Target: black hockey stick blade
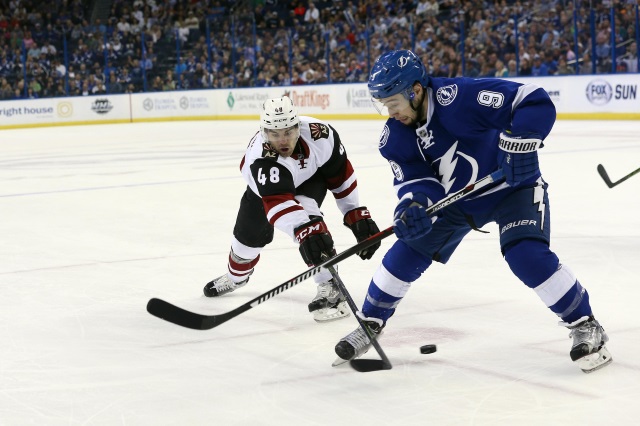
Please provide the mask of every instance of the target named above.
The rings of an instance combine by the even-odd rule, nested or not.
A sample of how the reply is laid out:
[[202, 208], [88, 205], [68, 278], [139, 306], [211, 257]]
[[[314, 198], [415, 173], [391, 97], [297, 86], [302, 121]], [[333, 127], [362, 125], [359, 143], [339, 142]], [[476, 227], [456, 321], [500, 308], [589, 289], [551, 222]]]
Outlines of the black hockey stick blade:
[[598, 172], [605, 183], [611, 189], [614, 185], [610, 179], [603, 165], [599, 164], [598, 163], [597, 170]]
[[603, 165], [598, 164], [597, 168], [598, 172], [604, 181], [606, 185], [610, 188], [612, 188], [623, 182], [640, 172], [640, 168], [639, 168], [632, 172], [628, 174], [616, 182], [612, 182], [609, 177]]
[[350, 364], [353, 369], [359, 372], [371, 372], [375, 371], [388, 370], [392, 368], [391, 364], [382, 360], [372, 359], [355, 359], [350, 361]]
[[[356, 371], [361, 372], [378, 371], [384, 369], [391, 369], [392, 367], [391, 363], [377, 340], [376, 336], [374, 334], [363, 322], [357, 314], [358, 309], [353, 300], [344, 283], [333, 266], [328, 266], [327, 268], [331, 274], [348, 304], [358, 323], [369, 339], [372, 345], [381, 358], [381, 360], [351, 360], [350, 364]], [[362, 364], [358, 361], [367, 361]], [[354, 366], [354, 361], [357, 364]]]
[[250, 306], [243, 305], [227, 313], [218, 315], [206, 315], [193, 312], [184, 309], [158, 298], [151, 298], [147, 305], [147, 311], [151, 314], [166, 321], [188, 328], [198, 330], [206, 330], [211, 329], [219, 325], [249, 309]]

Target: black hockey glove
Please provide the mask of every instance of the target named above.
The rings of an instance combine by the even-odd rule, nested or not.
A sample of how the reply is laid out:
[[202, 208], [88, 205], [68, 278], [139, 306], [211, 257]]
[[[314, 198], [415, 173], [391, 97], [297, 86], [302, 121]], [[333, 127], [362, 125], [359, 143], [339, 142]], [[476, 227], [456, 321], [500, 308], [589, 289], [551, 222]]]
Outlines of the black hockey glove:
[[[380, 232], [378, 227], [371, 217], [370, 213], [366, 207], [360, 207], [347, 212], [344, 217], [344, 225], [350, 228], [358, 242], [365, 240], [371, 236]], [[376, 250], [382, 245], [379, 242], [359, 252], [358, 255], [364, 260], [371, 259]]]
[[320, 265], [325, 259], [323, 255], [329, 258], [333, 257], [336, 253], [333, 240], [322, 217], [315, 217], [308, 222], [294, 229], [294, 234], [296, 239], [299, 243], [299, 250], [303, 259], [308, 266]]

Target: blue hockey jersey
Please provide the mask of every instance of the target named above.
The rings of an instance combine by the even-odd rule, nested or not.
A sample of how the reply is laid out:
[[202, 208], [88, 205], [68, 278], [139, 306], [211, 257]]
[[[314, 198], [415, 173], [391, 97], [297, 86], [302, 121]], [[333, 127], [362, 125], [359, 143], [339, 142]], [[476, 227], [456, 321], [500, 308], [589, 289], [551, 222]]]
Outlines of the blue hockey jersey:
[[[430, 78], [426, 94], [429, 98], [426, 124], [408, 126], [392, 118], [387, 120], [379, 141], [379, 151], [389, 162], [394, 175], [394, 185], [398, 198], [410, 192], [426, 194], [434, 204], [448, 194], [459, 190], [496, 170], [499, 166], [497, 161], [499, 134], [506, 130], [517, 136], [537, 137], [544, 140], [551, 130], [556, 118], [555, 108], [547, 93], [543, 89], [531, 84], [523, 84], [501, 79]], [[509, 192], [509, 186], [504, 183], [464, 202], [459, 205], [465, 212], [472, 213], [488, 209]], [[532, 184], [539, 176], [529, 179]]]

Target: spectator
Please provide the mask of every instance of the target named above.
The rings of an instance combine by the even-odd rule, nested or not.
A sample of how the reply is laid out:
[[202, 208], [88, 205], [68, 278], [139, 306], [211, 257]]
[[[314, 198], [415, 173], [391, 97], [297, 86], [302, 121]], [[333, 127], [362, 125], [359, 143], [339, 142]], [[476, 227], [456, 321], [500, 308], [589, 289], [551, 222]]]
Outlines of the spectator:
[[598, 70], [600, 72], [609, 72], [611, 65], [611, 46], [608, 42], [608, 38], [606, 34], [601, 32], [596, 35], [596, 42], [595, 51]]
[[308, 8], [305, 12], [304, 18], [304, 22], [307, 24], [313, 25], [321, 23], [320, 22], [320, 11], [318, 10], [313, 2], [309, 2], [308, 7]]
[[118, 94], [124, 92], [124, 88], [123, 84], [119, 81], [115, 71], [111, 71], [109, 74], [108, 89], [108, 93]]
[[40, 52], [46, 54], [48, 58], [49, 57], [52, 58], [56, 56], [57, 52], [57, 50], [55, 46], [47, 39], [45, 39], [42, 44], [42, 46], [40, 50]]
[[95, 84], [91, 89], [91, 93], [94, 95], [106, 94], [107, 92], [106, 86], [104, 82], [100, 80], [95, 80]]
[[535, 54], [533, 62], [533, 66], [531, 68], [531, 75], [534, 76], [545, 76], [549, 75], [547, 66], [543, 63], [541, 58], [539, 54]]
[[187, 17], [184, 22], [184, 24], [189, 31], [189, 34], [190, 38], [193, 37], [197, 36], [197, 35], [199, 28], [199, 20], [197, 16], [195, 14], [193, 10], [190, 10], [187, 15]]
[[558, 64], [557, 75], [571, 75], [575, 74], [575, 72], [574, 68], [567, 65], [567, 60], [562, 55], [559, 59]]
[[[509, 75], [509, 68], [506, 67], [502, 61], [502, 60], [498, 59], [497, 61], [496, 59], [496, 66], [495, 77], [501, 78], [510, 76]], [[515, 69], [515, 60], [514, 62], [514, 71]]]
[[588, 50], [586, 51], [585, 51], [582, 57], [581, 62], [579, 69], [579, 74], [583, 75], [590, 74], [594, 73], [593, 68], [593, 63], [590, 55]]
[[129, 22], [126, 17], [125, 15], [121, 16], [117, 24], [117, 30], [121, 36], [125, 37], [126, 36], [131, 32], [131, 26]]
[[29, 44], [31, 45], [28, 49], [27, 56], [36, 59], [40, 57], [40, 53], [41, 51], [37, 44], [38, 43], [33, 42]]
[[557, 61], [554, 58], [552, 51], [547, 50], [549, 51], [545, 51], [544, 56], [545, 60], [544, 61], [544, 65], [546, 66], [547, 70], [547, 75], [554, 75], [557, 73], [558, 65]]
[[626, 48], [626, 52], [619, 60], [625, 67], [624, 72], [633, 73], [638, 73], [638, 56], [637, 43], [633, 40]]
[[514, 59], [510, 59], [512, 60], [509, 60], [508, 65], [507, 64], [508, 70], [507, 77], [514, 77], [518, 76], [517, 65], [516, 61]]
[[301, 23], [304, 22], [305, 12], [306, 14], [306, 9], [302, 1], [298, 1], [294, 3], [295, 6], [293, 10], [296, 18], [297, 23]]

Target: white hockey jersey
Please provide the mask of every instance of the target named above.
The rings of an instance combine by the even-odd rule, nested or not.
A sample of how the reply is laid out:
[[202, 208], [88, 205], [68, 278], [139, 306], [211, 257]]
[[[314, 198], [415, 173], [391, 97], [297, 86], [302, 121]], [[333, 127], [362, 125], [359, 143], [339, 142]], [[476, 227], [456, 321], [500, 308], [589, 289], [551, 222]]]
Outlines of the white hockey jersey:
[[240, 165], [240, 169], [244, 179], [253, 192], [261, 197], [268, 221], [278, 229], [286, 233], [293, 239], [293, 229], [309, 221], [309, 214], [295, 198], [297, 188], [317, 172], [323, 177], [328, 188], [333, 194], [339, 209], [343, 215], [349, 211], [360, 206], [355, 172], [337, 133], [330, 125], [311, 117], [300, 116], [300, 137], [291, 156], [286, 158], [281, 157], [262, 136], [259, 131], [251, 140]]

